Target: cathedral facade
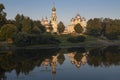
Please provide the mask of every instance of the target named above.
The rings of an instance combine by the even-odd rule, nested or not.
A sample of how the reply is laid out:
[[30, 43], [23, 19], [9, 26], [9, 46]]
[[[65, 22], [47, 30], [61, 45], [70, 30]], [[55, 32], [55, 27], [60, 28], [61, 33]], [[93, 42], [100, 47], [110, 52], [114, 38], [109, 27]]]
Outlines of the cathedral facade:
[[[46, 27], [46, 31], [48, 32], [56, 32], [57, 34], [57, 24], [58, 24], [57, 20], [56, 9], [54, 5], [52, 8], [52, 12], [50, 20], [50, 22], [47, 17], [45, 19], [43, 18], [42, 17], [41, 24]], [[78, 13], [75, 17], [76, 18], [72, 18], [70, 21], [70, 25], [67, 26], [64, 32], [64, 34], [67, 34], [75, 32], [74, 28], [76, 24], [80, 24], [82, 26], [83, 30], [84, 33], [86, 30], [86, 20], [83, 16], [82, 18]], [[52, 31], [51, 30], [50, 26], [51, 28], [52, 26]]]
[[80, 24], [82, 26], [83, 30], [84, 33], [86, 29], [86, 20], [83, 16], [82, 18], [78, 13], [75, 17], [76, 18], [72, 18], [70, 21], [70, 25], [68, 25], [67, 29], [68, 33], [72, 33], [75, 32], [74, 28], [76, 24]]
[[54, 5], [52, 8], [52, 12], [50, 21], [49, 22], [47, 16], [45, 19], [43, 18], [42, 17], [41, 24], [46, 27], [46, 31], [49, 32], [50, 32], [50, 27], [54, 28], [53, 29], [52, 32], [57, 32], [57, 20], [56, 9]]

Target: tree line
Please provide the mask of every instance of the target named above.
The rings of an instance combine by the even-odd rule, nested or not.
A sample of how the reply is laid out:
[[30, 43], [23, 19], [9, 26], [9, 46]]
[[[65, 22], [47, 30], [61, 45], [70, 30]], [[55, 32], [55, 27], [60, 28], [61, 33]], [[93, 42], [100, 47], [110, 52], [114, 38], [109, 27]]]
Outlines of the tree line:
[[118, 37], [120, 34], [120, 19], [113, 19], [115, 20], [108, 18], [96, 18], [88, 20], [87, 25], [87, 29], [86, 33], [89, 35], [96, 36], [104, 36], [108, 38], [109, 39], [118, 39]]

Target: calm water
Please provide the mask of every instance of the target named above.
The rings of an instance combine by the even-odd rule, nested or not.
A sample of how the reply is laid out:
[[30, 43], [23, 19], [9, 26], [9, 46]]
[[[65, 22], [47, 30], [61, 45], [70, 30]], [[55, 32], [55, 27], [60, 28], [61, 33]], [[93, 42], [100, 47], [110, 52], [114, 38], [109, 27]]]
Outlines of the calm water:
[[110, 46], [112, 47], [102, 48], [92, 48], [89, 50], [84, 49], [86, 48], [73, 48], [67, 49], [41, 50], [16, 50], [0, 52], [0, 79], [3, 80], [120, 80], [120, 47], [116, 46]]

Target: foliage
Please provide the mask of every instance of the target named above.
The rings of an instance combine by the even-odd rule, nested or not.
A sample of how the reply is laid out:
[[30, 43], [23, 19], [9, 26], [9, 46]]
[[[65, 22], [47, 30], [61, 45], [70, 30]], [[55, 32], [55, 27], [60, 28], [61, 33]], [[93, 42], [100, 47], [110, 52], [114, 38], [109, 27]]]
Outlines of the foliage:
[[38, 21], [33, 21], [33, 26], [35, 26], [39, 28], [41, 32], [42, 33], [46, 32], [45, 26], [42, 25], [40, 21], [36, 20]]
[[38, 34], [42, 33], [41, 29], [37, 26], [34, 26], [32, 30], [31, 31], [32, 34]]
[[31, 33], [32, 27], [33, 29], [33, 24], [31, 19], [29, 17], [25, 17], [22, 22], [22, 32]]
[[59, 54], [57, 57], [58, 60], [57, 60], [60, 65], [62, 65], [65, 60], [65, 58], [64, 54]]
[[14, 44], [17, 46], [25, 46], [34, 45], [47, 44], [55, 44], [55, 45], [60, 43], [60, 41], [51, 35], [47, 34], [43, 34], [39, 35], [33, 34], [19, 33], [15, 35], [14, 36], [13, 41], [14, 39]]
[[81, 36], [74, 37], [70, 37], [66, 40], [69, 42], [73, 43], [84, 42], [86, 38], [85, 36], [79, 35]]
[[64, 32], [65, 28], [64, 24], [62, 24], [64, 23], [60, 21], [57, 26], [58, 26], [57, 29], [60, 34]]
[[0, 35], [3, 39], [12, 38], [13, 35], [17, 33], [17, 29], [15, 25], [11, 24], [6, 24], [1, 28], [1, 32]]
[[89, 59], [87, 61], [89, 65], [96, 67], [97, 67], [101, 65], [108, 67], [109, 67], [109, 66], [114, 64], [115, 65], [119, 65], [120, 57], [119, 50], [119, 46], [110, 46], [108, 47], [103, 49], [102, 47], [102, 49], [98, 48], [93, 49], [89, 51], [89, 54], [87, 59]]
[[101, 19], [97, 18], [92, 19], [88, 20], [87, 25], [87, 34], [94, 36], [99, 36], [101, 31]]
[[13, 22], [17, 27], [19, 32], [30, 33], [34, 33], [32, 34], [36, 33], [34, 34], [38, 33], [37, 34], [46, 32], [46, 30], [44, 26], [40, 24], [42, 23], [41, 22], [37, 20], [33, 20], [28, 17], [23, 15], [17, 14], [15, 18], [15, 22]]
[[5, 9], [4, 5], [0, 3], [0, 29], [6, 22], [6, 14], [3, 10]]
[[22, 32], [19, 33], [14, 35], [13, 37], [13, 41], [16, 46], [21, 46], [19, 47], [23, 46], [27, 46], [30, 45], [30, 40], [28, 34], [24, 33], [20, 33]]
[[118, 38], [117, 33], [108, 33], [110, 34], [106, 34], [106, 37], [110, 40], [117, 40]]
[[86, 38], [87, 37], [80, 35], [82, 36], [77, 36], [77, 40], [80, 42], [84, 42]]
[[76, 33], [82, 33], [83, 29], [81, 25], [79, 23], [75, 25], [74, 29]]
[[94, 37], [100, 36], [100, 31], [97, 29], [91, 29], [89, 33], [89, 35], [96, 36]]
[[111, 38], [114, 37], [114, 39], [116, 35], [116, 39], [118, 35], [119, 37], [120, 33], [120, 20], [118, 19], [113, 20], [113, 19], [108, 18], [102, 19], [104, 18], [95, 18], [93, 19], [88, 20], [87, 25], [87, 34], [94, 36], [98, 36], [102, 35], [108, 37], [109, 40], [111, 36]]
[[60, 41], [50, 34], [44, 34], [40, 36], [42, 37], [40, 42], [42, 43], [40, 44], [59, 44], [60, 42]]

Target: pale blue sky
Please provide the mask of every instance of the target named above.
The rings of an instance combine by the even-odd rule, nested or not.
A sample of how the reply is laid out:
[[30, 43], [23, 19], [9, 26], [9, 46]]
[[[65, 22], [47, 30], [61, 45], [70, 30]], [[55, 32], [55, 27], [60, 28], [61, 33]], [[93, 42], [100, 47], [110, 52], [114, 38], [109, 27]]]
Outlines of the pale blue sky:
[[17, 13], [24, 14], [25, 16], [29, 16], [31, 18], [35, 20], [41, 20], [42, 16], [45, 17], [47, 16], [49, 20], [50, 19], [51, 13], [51, 9], [53, 5], [54, 2], [57, 10], [58, 21], [63, 21], [65, 25], [68, 25], [70, 23], [70, 19], [76, 15], [78, 13], [80, 13], [81, 16], [86, 18], [88, 20], [91, 18], [95, 18], [95, 17], [99, 18], [103, 17], [103, 18], [105, 17], [114, 19], [117, 18], [115, 19], [120, 19], [120, 0], [0, 0], [0, 3], [3, 3], [6, 9], [5, 8], [5, 12], [7, 12], [7, 18], [10, 19], [14, 19], [14, 17], [15, 17]]

